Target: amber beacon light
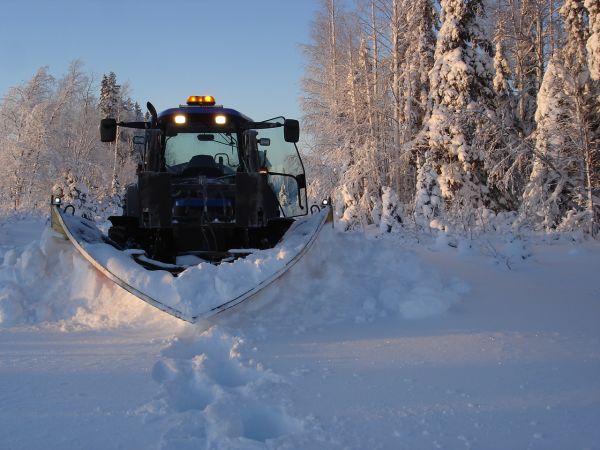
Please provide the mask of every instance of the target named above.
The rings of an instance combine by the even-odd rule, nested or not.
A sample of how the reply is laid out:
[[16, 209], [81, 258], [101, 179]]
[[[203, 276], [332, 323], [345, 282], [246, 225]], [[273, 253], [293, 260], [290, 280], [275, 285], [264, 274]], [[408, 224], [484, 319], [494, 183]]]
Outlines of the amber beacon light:
[[215, 98], [212, 96], [206, 95], [208, 96], [198, 96], [192, 95], [187, 98], [187, 105], [215, 106]]

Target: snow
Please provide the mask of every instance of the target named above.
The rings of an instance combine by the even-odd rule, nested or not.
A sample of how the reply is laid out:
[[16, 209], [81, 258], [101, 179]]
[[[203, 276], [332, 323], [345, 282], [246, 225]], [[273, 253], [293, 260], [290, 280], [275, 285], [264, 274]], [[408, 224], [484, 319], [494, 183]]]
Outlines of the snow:
[[[48, 226], [28, 225], [24, 229], [41, 230], [41, 236], [24, 245], [3, 251], [3, 261], [0, 267], [0, 325], [9, 326], [34, 324], [50, 322], [59, 327], [110, 328], [156, 320], [153, 308], [140, 302], [92, 270], [82, 258], [74, 252], [71, 244], [59, 237]], [[13, 237], [24, 233], [20, 232], [12, 232]]]
[[600, 413], [600, 289], [596, 274], [600, 259], [599, 243], [560, 235], [481, 234], [470, 239], [442, 234], [410, 237], [404, 233], [340, 233], [328, 227], [302, 261], [243, 308], [224, 314], [213, 322], [190, 326], [154, 309], [104, 280], [64, 241], [45, 229], [44, 222], [32, 219], [6, 220], [0, 226], [0, 449], [120, 448], [215, 449], [306, 448], [316, 449], [367, 448], [530, 448], [534, 449], [597, 448], [600, 437], [597, 421]]
[[[304, 217], [294, 222], [276, 247], [251, 254], [227, 264], [214, 265], [206, 262], [190, 266], [176, 277], [163, 270], [150, 271], [143, 268], [133, 260], [132, 255], [139, 254], [142, 250], [135, 249], [122, 252], [102, 241], [101, 233], [94, 225], [75, 216], [63, 215], [67, 227], [90, 256], [104, 268], [137, 291], [145, 294], [160, 303], [176, 310], [189, 320], [207, 313], [214, 308], [236, 299], [257, 286], [262, 285], [289, 265], [293, 264], [295, 258], [307, 247], [326, 217], [327, 209], [316, 214]], [[175, 266], [157, 262], [158, 267], [169, 268]]]

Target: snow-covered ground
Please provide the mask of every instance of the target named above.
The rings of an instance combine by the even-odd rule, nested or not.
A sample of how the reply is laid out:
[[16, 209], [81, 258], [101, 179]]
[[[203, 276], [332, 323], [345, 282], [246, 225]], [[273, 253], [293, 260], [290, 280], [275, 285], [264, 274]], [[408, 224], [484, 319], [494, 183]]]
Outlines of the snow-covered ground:
[[518, 239], [505, 235], [483, 235], [471, 241], [409, 236], [395, 234], [378, 237], [324, 230], [317, 244], [296, 267], [248, 304], [210, 323], [188, 326], [129, 296], [93, 271], [68, 244], [46, 231], [40, 219], [11, 218], [0, 221], [0, 449], [234, 448], [371, 449], [489, 448], [600, 449], [600, 246], [596, 242], [530, 237]]

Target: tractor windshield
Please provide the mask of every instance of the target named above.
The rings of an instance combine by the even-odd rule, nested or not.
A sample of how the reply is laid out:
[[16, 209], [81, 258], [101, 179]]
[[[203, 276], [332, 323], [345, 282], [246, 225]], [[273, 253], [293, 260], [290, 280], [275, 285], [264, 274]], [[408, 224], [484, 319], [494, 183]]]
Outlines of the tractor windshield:
[[212, 178], [234, 174], [239, 164], [237, 141], [237, 135], [233, 133], [214, 133], [180, 132], [173, 135], [167, 134], [165, 149], [165, 162], [166, 170], [174, 175], [187, 176], [206, 176]]

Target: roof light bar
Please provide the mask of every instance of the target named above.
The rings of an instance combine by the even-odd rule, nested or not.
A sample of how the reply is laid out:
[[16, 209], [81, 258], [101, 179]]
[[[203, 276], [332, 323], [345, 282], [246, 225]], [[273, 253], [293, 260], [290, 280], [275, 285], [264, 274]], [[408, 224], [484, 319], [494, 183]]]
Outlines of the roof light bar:
[[204, 96], [200, 96], [192, 95], [187, 98], [187, 105], [211, 106], [214, 106], [216, 102], [214, 97], [209, 95]]

